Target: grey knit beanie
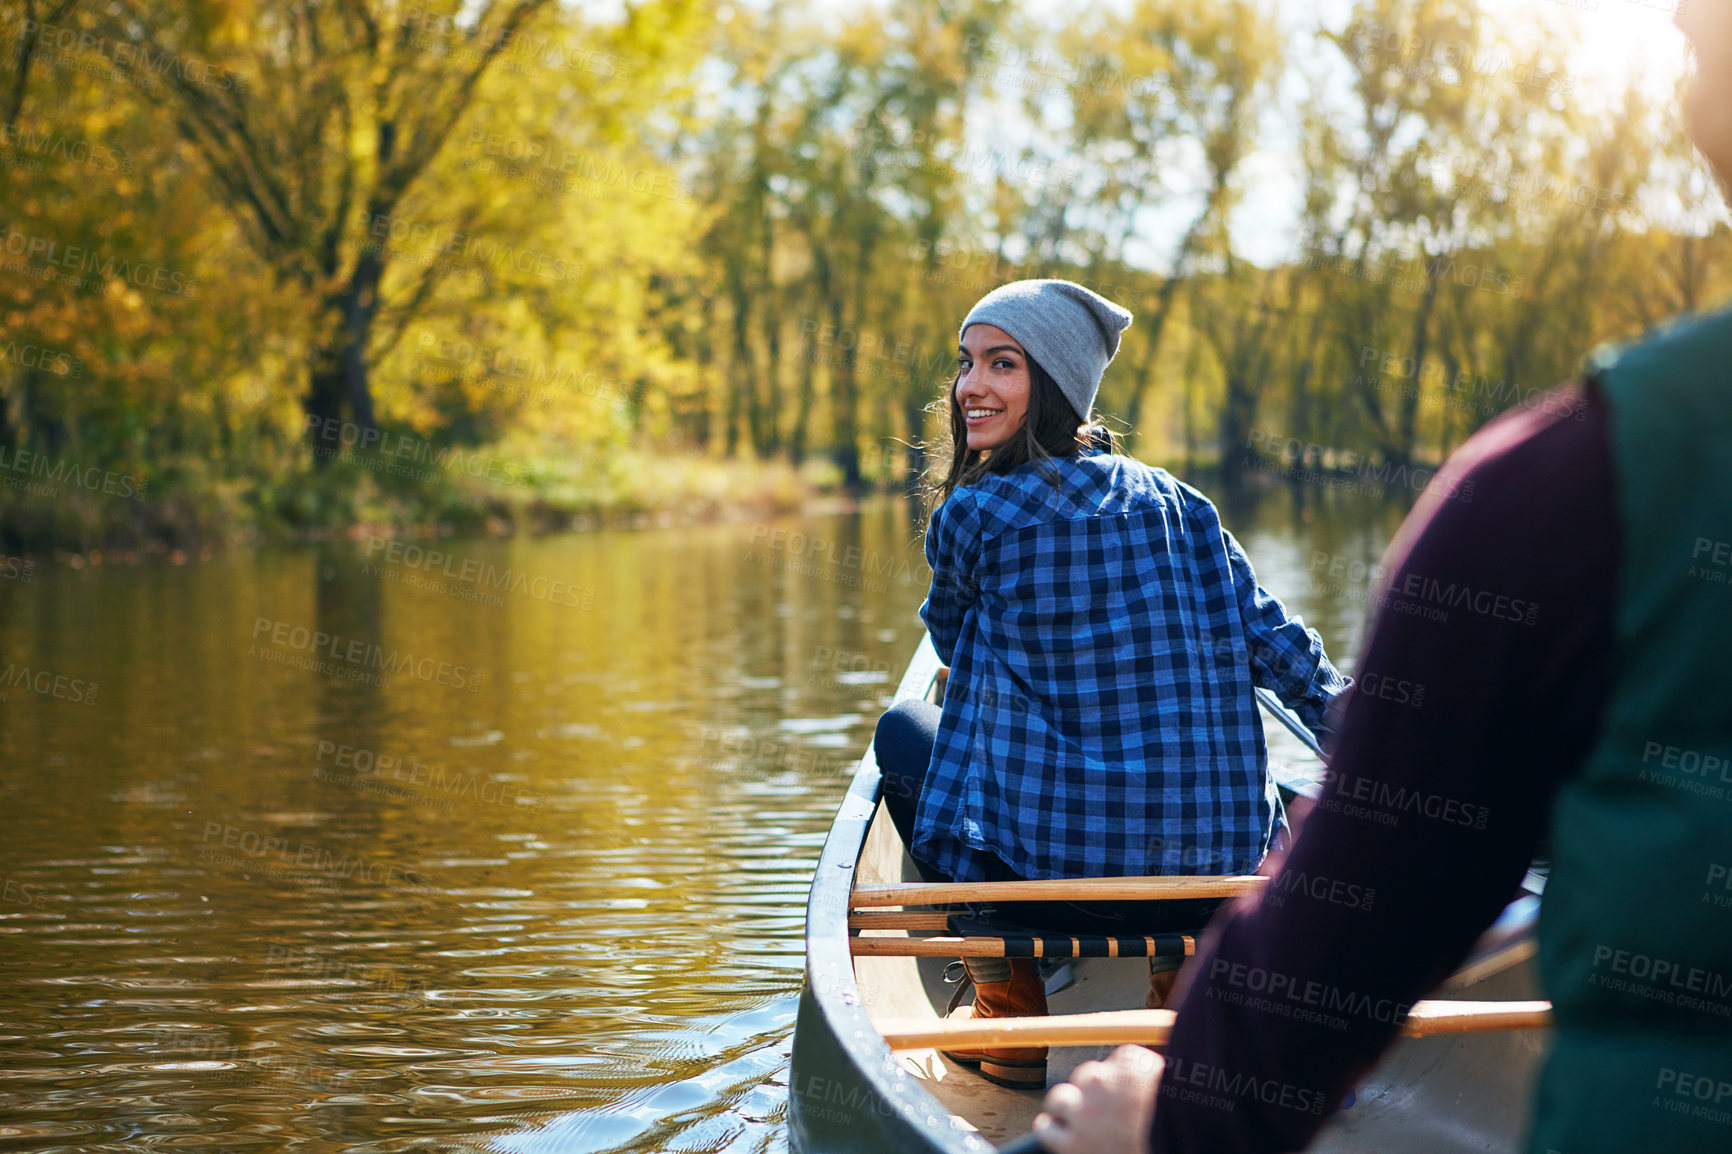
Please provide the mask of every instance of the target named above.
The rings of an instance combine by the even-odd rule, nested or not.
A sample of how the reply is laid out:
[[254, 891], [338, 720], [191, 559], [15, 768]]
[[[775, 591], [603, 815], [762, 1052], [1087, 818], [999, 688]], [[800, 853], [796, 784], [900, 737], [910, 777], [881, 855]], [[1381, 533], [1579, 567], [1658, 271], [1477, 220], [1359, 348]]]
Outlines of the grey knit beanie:
[[959, 342], [970, 326], [981, 323], [995, 325], [1017, 340], [1028, 354], [1054, 379], [1083, 421], [1089, 417], [1104, 371], [1119, 350], [1121, 333], [1132, 323], [1132, 313], [1081, 285], [1056, 279], [1014, 281], [990, 292], [968, 313], [959, 331]]

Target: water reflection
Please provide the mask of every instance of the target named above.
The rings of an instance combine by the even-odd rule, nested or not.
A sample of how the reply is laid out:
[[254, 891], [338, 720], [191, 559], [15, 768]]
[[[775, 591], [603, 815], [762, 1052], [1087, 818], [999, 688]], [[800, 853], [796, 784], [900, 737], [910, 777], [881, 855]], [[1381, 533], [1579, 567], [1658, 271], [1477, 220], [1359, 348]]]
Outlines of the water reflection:
[[[846, 778], [915, 640], [926, 573], [909, 508], [891, 501], [857, 512], [678, 530], [508, 540], [416, 542], [417, 551], [351, 542], [227, 555], [189, 566], [39, 568], [31, 584], [0, 583], [0, 662], [96, 684], [92, 702], [10, 687], [1, 703], [0, 976], [0, 1148], [56, 1151], [160, 1148], [408, 1150], [783, 1149], [787, 1049], [801, 965], [804, 887]], [[1364, 596], [1316, 579], [1318, 554], [1374, 562], [1399, 513], [1274, 494], [1230, 519], [1268, 583], [1350, 658]], [[1304, 757], [1273, 732], [1277, 756]]]

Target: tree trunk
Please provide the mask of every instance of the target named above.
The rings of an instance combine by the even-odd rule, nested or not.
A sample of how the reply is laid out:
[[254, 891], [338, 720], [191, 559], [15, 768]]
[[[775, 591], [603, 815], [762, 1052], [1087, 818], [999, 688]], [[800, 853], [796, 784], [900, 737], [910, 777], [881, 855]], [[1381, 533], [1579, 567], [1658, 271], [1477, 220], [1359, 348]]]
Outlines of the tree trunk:
[[363, 253], [345, 289], [325, 300], [324, 314], [336, 314], [342, 323], [335, 342], [316, 346], [309, 356], [309, 391], [303, 400], [309, 443], [313, 446], [315, 468], [328, 464], [341, 444], [341, 437], [324, 431], [348, 418], [360, 430], [373, 430], [377, 424], [370, 389], [367, 343], [378, 306], [378, 286], [384, 272], [383, 262], [376, 253]]
[[1240, 493], [1243, 489], [1243, 472], [1245, 444], [1254, 415], [1257, 397], [1250, 388], [1244, 371], [1236, 369], [1228, 372], [1225, 384], [1226, 394], [1219, 428], [1220, 482], [1223, 490], [1231, 494]]
[[11, 412], [9, 399], [4, 392], [0, 390], [0, 449], [9, 449], [17, 447], [17, 430], [11, 418]]
[[751, 300], [739, 262], [731, 261], [728, 274], [729, 294], [732, 306], [732, 354], [730, 360], [730, 377], [733, 383], [729, 406], [729, 425], [727, 437], [728, 455], [734, 456], [737, 446], [739, 418], [743, 407], [747, 423], [747, 431], [753, 451], [761, 453], [763, 440], [761, 406], [757, 386], [757, 373], [750, 336]]
[[1172, 273], [1162, 284], [1157, 294], [1156, 304], [1147, 320], [1147, 335], [1143, 357], [1138, 366], [1126, 417], [1131, 439], [1139, 433], [1143, 398], [1151, 382], [1153, 369], [1162, 338], [1178, 290], [1187, 280], [1186, 268], [1201, 238], [1202, 229], [1211, 211], [1207, 208], [1193, 223], [1183, 238], [1176, 254]]
[[[830, 360], [831, 403], [836, 462], [843, 473], [845, 486], [858, 488], [862, 481], [858, 448], [856, 365], [855, 354], [857, 342], [844, 349], [839, 346]], [[830, 312], [833, 331], [839, 334], [845, 331], [844, 305], [839, 293], [830, 299]]]
[[790, 438], [790, 458], [797, 467], [804, 462], [810, 415], [813, 400], [815, 369], [817, 351], [809, 342], [804, 351], [795, 417]]
[[1425, 293], [1415, 318], [1411, 352], [1414, 369], [1409, 388], [1404, 389], [1400, 395], [1394, 452], [1397, 464], [1404, 466], [1412, 466], [1417, 436], [1416, 425], [1426, 358], [1429, 354], [1430, 320], [1437, 297], [1444, 256], [1430, 262]]
[[781, 411], [783, 403], [780, 380], [781, 376], [781, 322], [780, 311], [766, 304], [764, 325], [767, 345], [766, 400], [763, 424], [763, 439], [758, 449], [762, 455], [772, 456], [781, 452]]

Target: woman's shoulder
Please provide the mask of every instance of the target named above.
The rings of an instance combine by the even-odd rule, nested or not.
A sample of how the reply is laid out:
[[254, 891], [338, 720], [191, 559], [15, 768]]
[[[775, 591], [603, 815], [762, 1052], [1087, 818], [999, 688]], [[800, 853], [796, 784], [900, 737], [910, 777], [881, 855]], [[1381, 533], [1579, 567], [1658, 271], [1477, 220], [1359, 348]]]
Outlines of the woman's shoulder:
[[1116, 453], [1087, 452], [1039, 463], [1027, 463], [1003, 474], [988, 475], [969, 488], [983, 515], [1007, 521], [1026, 521], [1131, 512], [1154, 507], [1181, 508], [1189, 504], [1184, 485], [1165, 470]]

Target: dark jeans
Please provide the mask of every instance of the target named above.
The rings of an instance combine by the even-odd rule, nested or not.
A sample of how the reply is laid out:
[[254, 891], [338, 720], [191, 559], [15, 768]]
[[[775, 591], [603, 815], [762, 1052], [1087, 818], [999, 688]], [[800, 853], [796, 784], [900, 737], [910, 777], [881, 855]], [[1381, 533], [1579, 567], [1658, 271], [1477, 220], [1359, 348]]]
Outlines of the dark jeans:
[[[1007, 902], [991, 914], [982, 906], [983, 915], [1053, 932], [1105, 934], [1123, 936], [1194, 931], [1201, 928], [1223, 902], [1219, 899], [1146, 902]], [[899, 703], [881, 716], [873, 742], [883, 781], [883, 801], [904, 845], [912, 847], [915, 816], [936, 740], [942, 709], [928, 702], [913, 700]], [[987, 861], [989, 881], [1023, 880], [995, 856]], [[954, 880], [916, 857], [915, 865], [926, 882], [948, 882]]]

